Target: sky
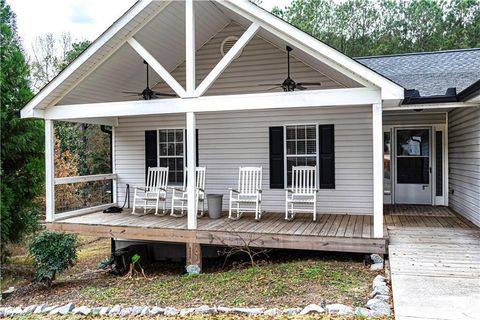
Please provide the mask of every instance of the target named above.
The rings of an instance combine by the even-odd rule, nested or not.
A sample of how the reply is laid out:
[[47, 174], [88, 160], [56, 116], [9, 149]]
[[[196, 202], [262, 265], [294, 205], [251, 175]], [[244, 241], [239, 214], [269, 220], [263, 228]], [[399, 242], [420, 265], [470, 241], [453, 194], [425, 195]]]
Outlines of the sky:
[[[7, 0], [7, 4], [9, 4], [17, 16], [17, 26], [19, 34], [23, 41], [24, 48], [31, 53], [33, 43], [37, 37], [49, 33], [56, 35], [64, 33], [70, 33], [75, 41], [84, 40], [94, 40], [104, 31], [129, 8], [137, 1], [134, 0]], [[282, 8], [289, 4], [293, 0], [263, 0], [261, 6], [270, 11], [275, 5]]]

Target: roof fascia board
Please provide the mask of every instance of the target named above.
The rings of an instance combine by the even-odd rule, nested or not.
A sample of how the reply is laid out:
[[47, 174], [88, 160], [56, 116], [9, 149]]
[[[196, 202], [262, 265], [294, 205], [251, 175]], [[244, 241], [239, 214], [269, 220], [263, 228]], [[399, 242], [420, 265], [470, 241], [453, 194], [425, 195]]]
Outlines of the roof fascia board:
[[[91, 57], [126, 25], [147, 7], [153, 0], [139, 0], [122, 16], [98, 38], [80, 55], [38, 93], [21, 111], [21, 118], [34, 117], [33, 109], [50, 94], [75, 71]], [[130, 31], [128, 35], [116, 46], [110, 49], [110, 54], [103, 57], [101, 61], [83, 75], [54, 101], [51, 105], [55, 105], [59, 101], [66, 95], [80, 82], [93, 72], [115, 52], [133, 35], [165, 8], [171, 1], [163, 1], [156, 12], [134, 29]]]
[[393, 110], [397, 111], [400, 110], [423, 110], [438, 109], [453, 108], [474, 107], [479, 105], [474, 103], [460, 102], [454, 102], [450, 103], [440, 103], [418, 104], [407, 105], [388, 107], [384, 107], [384, 111], [388, 111]]
[[335, 49], [325, 44], [304, 32], [296, 28], [270, 13], [260, 8], [246, 0], [214, 0], [223, 6], [241, 15], [245, 18], [253, 22], [258, 22], [263, 28], [272, 33], [289, 42], [315, 58], [368, 87], [372, 85], [382, 88], [382, 99], [403, 99], [404, 95], [404, 88], [398, 85], [341, 53]]
[[230, 95], [216, 96], [204, 96], [196, 98], [189, 98], [183, 99], [179, 98], [167, 99], [130, 101], [86, 104], [58, 105], [50, 107], [44, 111], [44, 119], [59, 120], [83, 118], [135, 116], [142, 115], [169, 114], [193, 112], [222, 112], [250, 110], [314, 107], [323, 107], [369, 105], [382, 102], [379, 88], [346, 88], [344, 89], [332, 89], [286, 92], [264, 93]]

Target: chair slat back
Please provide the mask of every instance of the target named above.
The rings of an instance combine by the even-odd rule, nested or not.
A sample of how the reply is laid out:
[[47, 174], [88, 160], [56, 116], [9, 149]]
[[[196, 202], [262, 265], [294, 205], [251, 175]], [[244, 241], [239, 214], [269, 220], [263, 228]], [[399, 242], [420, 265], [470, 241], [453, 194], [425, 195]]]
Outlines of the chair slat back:
[[239, 170], [238, 191], [242, 194], [256, 194], [258, 190], [262, 188], [262, 167], [240, 167]]
[[[205, 189], [206, 171], [206, 167], [196, 167], [196, 188]], [[188, 178], [187, 170], [189, 169], [185, 168], [184, 169], [184, 178], [183, 187], [185, 191], [187, 187], [187, 176]]]
[[169, 168], [167, 167], [149, 167], [148, 170], [146, 184], [146, 189], [149, 191], [156, 192], [160, 188], [167, 188], [168, 182], [168, 174]]
[[294, 166], [292, 170], [292, 192], [299, 194], [314, 194], [317, 187], [316, 171], [316, 167], [312, 166]]

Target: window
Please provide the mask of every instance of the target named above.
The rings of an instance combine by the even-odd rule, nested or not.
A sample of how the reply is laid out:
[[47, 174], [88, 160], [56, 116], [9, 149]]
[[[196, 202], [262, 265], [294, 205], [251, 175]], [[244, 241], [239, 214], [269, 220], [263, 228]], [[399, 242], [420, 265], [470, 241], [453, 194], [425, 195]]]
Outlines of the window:
[[286, 152], [285, 156], [286, 160], [286, 176], [287, 186], [291, 185], [292, 166], [317, 166], [317, 125], [293, 125], [291, 126], [285, 126], [286, 136], [285, 142], [286, 144], [285, 148]]
[[184, 160], [184, 129], [158, 129], [159, 152], [158, 150], [159, 158], [159, 167], [169, 167], [169, 174], [168, 183], [183, 184]]

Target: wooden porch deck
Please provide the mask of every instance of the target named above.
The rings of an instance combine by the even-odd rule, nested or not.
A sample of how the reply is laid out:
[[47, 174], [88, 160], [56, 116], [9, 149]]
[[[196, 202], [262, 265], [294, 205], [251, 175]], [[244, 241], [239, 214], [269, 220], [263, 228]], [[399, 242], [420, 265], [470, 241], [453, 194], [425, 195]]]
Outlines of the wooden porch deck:
[[199, 218], [197, 230], [188, 230], [186, 217], [176, 218], [168, 216], [160, 217], [151, 214], [144, 216], [137, 216], [130, 214], [130, 210], [126, 210], [122, 213], [110, 214], [99, 212], [63, 219], [47, 224], [47, 229], [98, 236], [144, 240], [150, 240], [183, 243], [194, 243], [218, 245], [240, 245], [246, 242], [253, 247], [262, 247], [273, 248], [371, 253], [369, 252], [386, 253], [387, 243], [387, 238], [373, 238], [373, 217], [368, 215], [324, 214], [317, 215], [317, 221], [313, 223], [311, 215], [303, 214], [298, 214], [294, 221], [286, 221], [283, 214], [277, 213], [265, 213], [259, 222], [255, 221], [252, 215], [246, 213], [239, 221], [232, 221], [224, 217], [214, 220], [207, 217]]
[[80, 216], [62, 219], [47, 224], [47, 229], [104, 237], [184, 243], [193, 243], [217, 245], [241, 245], [247, 243], [253, 247], [349, 252], [372, 253], [388, 253], [388, 242], [389, 234], [399, 228], [411, 227], [423, 232], [432, 228], [467, 229], [477, 229], [479, 228], [447, 207], [417, 206], [385, 206], [384, 231], [384, 238], [373, 238], [373, 217], [369, 215], [317, 214], [317, 221], [313, 222], [310, 214], [298, 214], [294, 221], [286, 221], [281, 213], [265, 213], [260, 222], [255, 221], [251, 214], [247, 214], [237, 221], [232, 221], [224, 217], [214, 220], [207, 217], [199, 218], [197, 230], [187, 230], [187, 217], [177, 218], [168, 216], [160, 217], [151, 214], [144, 216], [131, 215], [129, 209], [121, 213], [109, 214], [97, 212]]

